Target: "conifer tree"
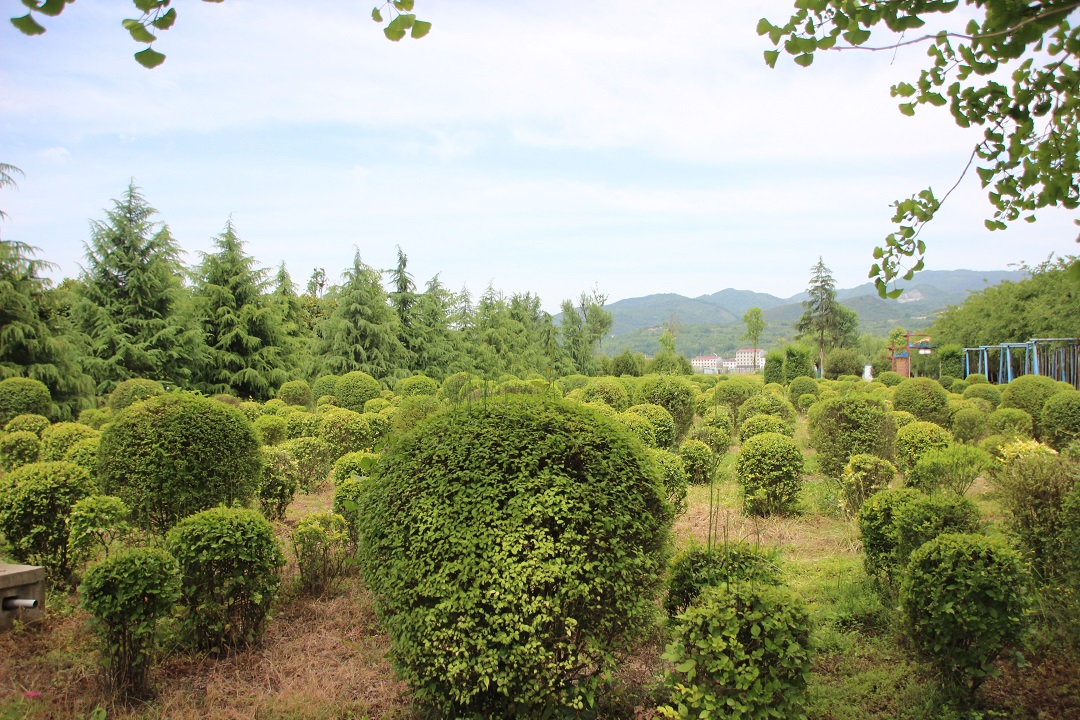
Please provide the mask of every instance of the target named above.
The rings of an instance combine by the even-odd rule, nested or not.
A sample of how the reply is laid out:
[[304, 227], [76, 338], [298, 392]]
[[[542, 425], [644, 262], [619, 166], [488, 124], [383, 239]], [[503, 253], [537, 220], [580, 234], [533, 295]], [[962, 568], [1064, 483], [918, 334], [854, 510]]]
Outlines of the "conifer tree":
[[811, 342], [818, 347], [818, 369], [823, 367], [826, 348], [849, 346], [857, 341], [857, 331], [858, 319], [854, 311], [844, 307], [838, 302], [835, 287], [835, 282], [830, 271], [819, 256], [819, 261], [812, 269], [812, 275], [808, 291], [809, 299], [803, 302], [804, 313], [796, 324], [797, 339]]
[[121, 381], [137, 376], [188, 387], [193, 380], [192, 371], [197, 365], [204, 350], [197, 332], [182, 312], [184, 269], [180, 262], [180, 251], [166, 226], [154, 219], [157, 211], [148, 204], [132, 182], [121, 199], [115, 201], [104, 222], [93, 221], [90, 241], [86, 246], [86, 266], [82, 275], [81, 296], [73, 311], [77, 328], [88, 336], [87, 370], [96, 382], [98, 394], [107, 394]]
[[314, 374], [313, 362], [310, 350], [312, 331], [308, 321], [307, 312], [283, 261], [279, 266], [274, 278], [271, 300], [277, 307], [277, 311], [281, 318], [281, 343], [285, 367], [295, 376], [308, 376]]
[[389, 294], [390, 303], [397, 317], [399, 338], [404, 352], [403, 360], [410, 371], [419, 371], [418, 359], [423, 341], [419, 334], [415, 315], [418, 298], [412, 276], [407, 271], [407, 257], [398, 245], [396, 266], [388, 272], [394, 290]]
[[461, 348], [461, 336], [451, 326], [451, 317], [454, 295], [443, 286], [437, 274], [426, 285], [424, 292], [419, 295], [415, 308], [415, 336], [417, 340], [415, 367], [422, 373], [440, 381], [452, 373], [465, 369], [466, 364]]
[[200, 367], [198, 388], [208, 394], [228, 393], [263, 401], [273, 396], [277, 388], [289, 378], [284, 366], [282, 317], [276, 304], [263, 294], [266, 287], [265, 270], [256, 267], [254, 258], [243, 253], [243, 245], [230, 218], [223, 232], [213, 240], [216, 252], [202, 254], [202, 262], [197, 271], [193, 297], [196, 316], [203, 332], [207, 349], [205, 360]]

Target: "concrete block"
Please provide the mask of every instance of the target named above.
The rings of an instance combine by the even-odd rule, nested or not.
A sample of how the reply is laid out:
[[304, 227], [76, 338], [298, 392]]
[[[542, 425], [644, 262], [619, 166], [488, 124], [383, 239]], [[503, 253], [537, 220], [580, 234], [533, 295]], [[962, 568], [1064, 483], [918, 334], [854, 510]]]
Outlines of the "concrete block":
[[10, 629], [14, 621], [31, 622], [44, 616], [45, 606], [45, 568], [37, 566], [0, 564], [0, 631]]

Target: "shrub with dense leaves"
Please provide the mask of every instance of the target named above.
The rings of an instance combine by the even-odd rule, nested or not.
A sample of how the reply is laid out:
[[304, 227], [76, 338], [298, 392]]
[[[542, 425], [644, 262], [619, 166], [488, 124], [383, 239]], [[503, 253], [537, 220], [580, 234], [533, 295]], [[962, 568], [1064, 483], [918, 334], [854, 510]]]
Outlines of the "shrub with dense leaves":
[[356, 451], [344, 455], [334, 462], [332, 472], [333, 483], [338, 486], [348, 479], [354, 477], [366, 477], [374, 466], [380, 456], [376, 453], [367, 451]]
[[757, 377], [746, 375], [733, 375], [723, 382], [718, 383], [713, 390], [713, 404], [726, 405], [734, 412], [749, 398], [762, 392], [764, 383]]
[[842, 348], [838, 347], [829, 351], [824, 360], [823, 371], [824, 378], [836, 379], [842, 376], [861, 376], [865, 365], [865, 358], [858, 352], [851, 348]]
[[286, 439], [294, 439], [300, 437], [317, 437], [321, 423], [321, 417], [315, 413], [299, 411], [291, 413], [285, 416], [286, 422]]
[[1045, 403], [1041, 412], [1041, 433], [1040, 438], [1054, 449], [1062, 450], [1080, 437], [1080, 392], [1073, 390], [1066, 390], [1055, 393]]
[[898, 553], [899, 539], [894, 519], [896, 515], [907, 505], [923, 497], [922, 493], [909, 487], [908, 488], [885, 489], [870, 496], [864, 503], [857, 516], [864, 552], [864, 567], [868, 576], [889, 586], [895, 578], [895, 572], [902, 564]]
[[379, 382], [365, 372], [353, 371], [342, 376], [337, 380], [333, 394], [337, 398], [338, 406], [362, 414], [365, 402], [380, 395], [381, 388]]
[[4, 426], [4, 430], [9, 433], [22, 431], [34, 433], [39, 439], [43, 430], [50, 426], [50, 422], [46, 416], [34, 414], [20, 414], [13, 418]]
[[743, 493], [744, 510], [749, 514], [756, 515], [784, 514], [793, 510], [802, 485], [803, 456], [801, 451], [792, 439], [777, 433], [765, 433], [751, 438], [742, 444], [735, 465], [735, 473]]
[[111, 412], [118, 413], [135, 402], [165, 394], [164, 389], [160, 382], [154, 380], [139, 378], [132, 378], [119, 383], [109, 396], [108, 401], [108, 406]]
[[98, 479], [103, 493], [119, 497], [131, 508], [134, 522], [152, 532], [163, 533], [183, 517], [220, 503], [249, 502], [255, 494], [260, 480], [261, 466], [260, 446], [254, 429], [238, 409], [194, 394], [174, 392], [131, 405], [103, 430], [98, 451]]
[[275, 447], [264, 447], [262, 451], [263, 463], [258, 495], [259, 503], [265, 516], [271, 520], [278, 520], [283, 518], [300, 485], [300, 472], [298, 463], [287, 450]]
[[929, 378], [908, 378], [895, 387], [893, 394], [893, 403], [896, 410], [911, 412], [918, 420], [935, 423], [940, 426], [947, 427], [950, 421], [948, 410], [948, 394], [938, 382]]
[[593, 379], [581, 389], [581, 399], [585, 402], [603, 402], [619, 412], [625, 411], [630, 406], [630, 398], [624, 386], [614, 377], [599, 377]]
[[51, 425], [43, 430], [41, 434], [41, 461], [62, 461], [67, 451], [74, 443], [87, 438], [98, 438], [101, 434], [89, 426], [70, 422], [62, 422]]
[[892, 459], [895, 433], [893, 422], [883, 402], [863, 395], [853, 395], [845, 397], [825, 397], [809, 409], [810, 443], [816, 448], [818, 465], [823, 476], [837, 478], [851, 457], [857, 454], [870, 454], [887, 459]]
[[1000, 407], [989, 414], [987, 421], [987, 427], [991, 433], [1020, 438], [1034, 438], [1034, 423], [1030, 414], [1022, 409]]
[[945, 448], [933, 449], [922, 455], [906, 476], [907, 485], [928, 493], [941, 489], [947, 490], [957, 495], [964, 495], [977, 478], [989, 473], [994, 467], [995, 459], [984, 450], [968, 445], [954, 444]]
[[180, 597], [179, 566], [170, 554], [159, 548], [132, 548], [117, 553], [91, 568], [79, 588], [80, 603], [94, 618], [92, 625], [102, 642], [102, 664], [107, 688], [112, 692], [124, 696], [143, 696], [149, 693], [149, 670], [153, 661], [158, 620], [168, 616]]
[[332, 459], [336, 459], [348, 453], [352, 452], [372, 449], [375, 440], [373, 431], [366, 415], [349, 410], [341, 409], [323, 415], [320, 424], [318, 437], [330, 448]]
[[687, 492], [690, 479], [683, 462], [679, 455], [665, 449], [650, 448], [647, 453], [659, 466], [667, 498], [676, 514], [681, 514], [687, 510]]
[[901, 471], [907, 473], [914, 468], [920, 458], [932, 449], [943, 449], [952, 443], [953, 439], [950, 432], [937, 424], [925, 421], [917, 421], [900, 428], [896, 434], [896, 464]]
[[185, 518], [168, 533], [166, 546], [179, 563], [181, 582], [182, 625], [190, 641], [201, 650], [222, 652], [255, 644], [260, 639], [279, 584], [279, 570], [285, 562], [268, 520], [261, 513], [243, 508], [215, 507]]
[[22, 466], [37, 462], [40, 456], [41, 446], [40, 440], [35, 433], [27, 431], [14, 431], [12, 432], [0, 433], [0, 472], [6, 472]]
[[681, 615], [674, 629], [674, 636], [663, 657], [673, 665], [666, 675], [665, 684], [671, 691], [671, 705], [658, 708], [663, 718], [725, 718], [744, 720], [769, 717], [794, 719], [805, 717], [804, 699], [811, 663], [811, 654], [808, 646], [811, 624], [806, 606], [790, 590], [772, 585], [747, 583], [724, 585], [706, 590], [696, 602]]
[[279, 447], [287, 452], [297, 463], [301, 488], [307, 492], [315, 490], [326, 480], [335, 459], [334, 451], [329, 444], [321, 439], [312, 437], [301, 437], [282, 443]]
[[999, 389], [993, 385], [984, 382], [974, 384], [970, 384], [963, 392], [964, 399], [977, 399], [984, 400], [990, 403], [995, 410], [1001, 402], [1001, 393]]
[[92, 485], [86, 471], [77, 465], [64, 462], [38, 462], [18, 468], [0, 478], [0, 530], [11, 545], [12, 556], [20, 562], [44, 566], [53, 582], [62, 582], [66, 580], [71, 567], [69, 545], [70, 531], [68, 521], [73, 504], [92, 493]]
[[951, 431], [956, 441], [970, 443], [981, 439], [986, 430], [988, 414], [980, 409], [972, 407], [961, 407], [952, 416]]
[[650, 624], [665, 562], [671, 515], [656, 465], [621, 426], [580, 404], [520, 396], [457, 407], [430, 419], [390, 448], [361, 492], [359, 555], [365, 582], [377, 599], [376, 608], [391, 639], [393, 664], [426, 705], [445, 717], [504, 717], [585, 707], [620, 648]]
[[336, 592], [354, 563], [352, 543], [345, 518], [334, 512], [322, 511], [309, 514], [300, 520], [290, 537], [299, 572], [302, 594], [318, 597]]
[[439, 389], [438, 383], [432, 378], [422, 375], [415, 375], [398, 381], [394, 388], [396, 394], [402, 397], [408, 397], [420, 395], [427, 396], [437, 396]]
[[82, 563], [100, 553], [107, 559], [112, 548], [118, 545], [132, 534], [133, 528], [129, 525], [130, 511], [120, 498], [104, 495], [91, 495], [80, 500], [73, 505], [68, 519], [69, 543], [73, 564]]
[[790, 382], [787, 389], [789, 401], [794, 405], [805, 394], [811, 394], [816, 397], [820, 391], [820, 387], [815, 379], [807, 377], [797, 377]]
[[943, 534], [915, 550], [905, 570], [900, 590], [900, 601], [907, 632], [916, 648], [930, 659], [949, 680], [973, 693], [986, 677], [996, 676], [999, 672], [994, 663], [1006, 648], [1020, 646], [1025, 633], [1027, 600], [1025, 593], [1027, 582], [1020, 555], [999, 539], [969, 534]]
[[434, 396], [426, 395], [414, 395], [400, 399], [393, 417], [393, 429], [400, 433], [408, 432], [432, 415], [443, 410], [445, 406], [443, 402]]
[[311, 396], [316, 399], [326, 396], [334, 396], [336, 391], [337, 383], [340, 377], [333, 375], [324, 375], [317, 378], [311, 385]]
[[899, 374], [891, 370], [880, 373], [875, 379], [888, 387], [893, 387], [897, 386], [904, 381], [904, 377]]
[[71, 462], [85, 469], [96, 484], [96, 480], [98, 449], [100, 442], [100, 436], [85, 438], [76, 442], [69, 447], [62, 459], [67, 462]]
[[949, 533], [963, 533], [972, 534], [980, 531], [982, 520], [978, 507], [969, 499], [951, 495], [939, 494], [930, 495], [922, 494], [897, 509], [893, 516], [893, 521], [897, 542], [896, 550], [897, 572], [907, 563], [911, 553], [925, 543], [942, 534]]
[[692, 546], [675, 557], [671, 564], [668, 583], [668, 593], [664, 606], [669, 617], [673, 618], [687, 609], [706, 588], [730, 584], [756, 583], [763, 584], [776, 584], [781, 581], [776, 552], [746, 542], [732, 542], [718, 545], [711, 548], [697, 545]]
[[616, 418], [622, 424], [647, 447], [651, 448], [655, 448], [659, 447], [656, 438], [656, 429], [648, 419], [640, 415], [624, 412], [616, 414]]
[[288, 439], [288, 421], [286, 417], [274, 414], [275, 415], [264, 415], [256, 418], [252, 425], [258, 436], [262, 444], [268, 446], [275, 446]]
[[887, 488], [896, 474], [896, 468], [891, 462], [870, 454], [856, 454], [850, 458], [839, 479], [840, 492], [839, 499], [841, 510], [848, 518], [856, 517], [866, 500], [876, 493]]
[[705, 425], [700, 425], [692, 431], [689, 438], [703, 442], [719, 457], [727, 453], [731, 443], [732, 438], [728, 433], [717, 427]]
[[302, 380], [294, 380], [283, 383], [278, 390], [277, 397], [283, 401], [286, 405], [293, 406], [300, 406], [306, 408], [311, 406], [313, 401], [312, 391], [308, 383]]
[[1057, 381], [1047, 376], [1035, 375], [1025, 375], [1016, 378], [1002, 388], [1000, 408], [1013, 408], [1023, 410], [1031, 416], [1033, 423], [1033, 437], [1040, 437], [1042, 432], [1041, 421], [1042, 409], [1048, 399], [1063, 388]]
[[0, 426], [4, 426], [18, 415], [25, 414], [34, 414], [48, 417], [52, 417], [52, 407], [51, 396], [47, 386], [40, 381], [21, 377], [10, 377], [0, 381]]
[[680, 442], [691, 426], [695, 412], [694, 400], [696, 391], [693, 383], [682, 377], [667, 375], [650, 375], [642, 380], [637, 399], [638, 403], [659, 405], [670, 413], [675, 423], [675, 443]]
[[691, 483], [699, 485], [708, 484], [713, 477], [718, 459], [709, 446], [703, 442], [696, 440], [686, 440], [679, 447], [679, 455]]
[[673, 445], [675, 436], [675, 422], [673, 416], [663, 407], [656, 404], [644, 403], [631, 406], [627, 409], [628, 413], [637, 414], [647, 419], [653, 426], [655, 433], [655, 442], [657, 448], [669, 448]]
[[740, 425], [739, 432], [740, 441], [744, 442], [753, 436], [768, 432], [779, 433], [793, 438], [795, 429], [793, 424], [786, 423], [783, 419], [774, 415], [761, 414], [752, 416]]
[[738, 420], [741, 435], [741, 425], [751, 418], [760, 415], [770, 415], [781, 419], [785, 424], [790, 426], [790, 432], [785, 433], [793, 436], [796, 417], [796, 411], [793, 405], [781, 396], [776, 394], [763, 392], [750, 398], [738, 408]]

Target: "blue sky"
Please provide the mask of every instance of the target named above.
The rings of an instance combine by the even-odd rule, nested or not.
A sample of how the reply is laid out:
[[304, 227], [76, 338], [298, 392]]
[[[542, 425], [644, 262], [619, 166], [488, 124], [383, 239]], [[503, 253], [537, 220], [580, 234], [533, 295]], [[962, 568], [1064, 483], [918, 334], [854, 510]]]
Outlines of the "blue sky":
[[[177, 24], [154, 45], [169, 57], [161, 68], [147, 72], [130, 57], [139, 48], [119, 26], [133, 11], [127, 3], [77, 0], [36, 39], [0, 28], [0, 160], [22, 168], [18, 191], [0, 194], [0, 207], [10, 215], [2, 235], [40, 247], [62, 277], [78, 274], [90, 226], [133, 177], [194, 263], [231, 216], [248, 250], [265, 267], [284, 261], [300, 285], [317, 266], [336, 278], [358, 248], [365, 262], [384, 269], [393, 265], [399, 244], [419, 285], [438, 272], [449, 287], [538, 293], [548, 310], [594, 286], [614, 300], [666, 291], [695, 296], [733, 287], [789, 296], [803, 289], [820, 254], [843, 288], [865, 283], [871, 250], [891, 230], [889, 202], [931, 185], [941, 194], [958, 176], [978, 135], [954, 127], [945, 108], [903, 118], [888, 90], [893, 82], [914, 79], [926, 55], [919, 45], [896, 53], [827, 53], [805, 70], [783, 60], [771, 71], [761, 59], [768, 42], [754, 33], [759, 16], [782, 21], [790, 12], [791, 0], [665, 5], [628, 0], [416, 1], [419, 16], [435, 24], [427, 39], [390, 44], [370, 17], [370, 6], [347, 0], [228, 0], [222, 4], [179, 3]], [[928, 268], [995, 269], [1075, 251], [1076, 230], [1068, 212], [1043, 212], [1038, 223], [991, 234], [981, 224], [989, 206], [972, 172], [923, 235], [929, 245]], [[18, 2], [7, 0], [6, 15], [22, 14]]]

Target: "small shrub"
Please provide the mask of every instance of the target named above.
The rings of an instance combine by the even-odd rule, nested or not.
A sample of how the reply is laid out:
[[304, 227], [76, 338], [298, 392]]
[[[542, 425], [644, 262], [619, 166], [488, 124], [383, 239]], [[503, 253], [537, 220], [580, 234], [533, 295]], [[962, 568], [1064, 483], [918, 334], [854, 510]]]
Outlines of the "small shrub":
[[669, 718], [718, 717], [746, 720], [765, 717], [790, 718], [804, 717], [804, 697], [811, 664], [811, 655], [808, 647], [811, 624], [804, 604], [787, 589], [768, 585], [743, 584], [723, 586], [706, 590], [696, 604], [680, 616], [673, 638], [663, 657], [674, 667], [666, 673], [665, 684], [671, 691], [671, 705], [659, 707], [660, 716]]
[[287, 425], [286, 430], [286, 435], [287, 439], [294, 439], [300, 437], [318, 437], [319, 429], [321, 422], [321, 417], [312, 412], [294, 412], [285, 416]]
[[657, 448], [656, 431], [655, 426], [646, 418], [640, 415], [625, 412], [616, 414], [616, 418], [622, 424], [647, 447], [652, 448]]
[[790, 437], [794, 436], [794, 426], [785, 422], [782, 418], [772, 415], [754, 415], [739, 425], [739, 439], [744, 442], [753, 436], [768, 432], [777, 433]]
[[971, 385], [980, 384], [988, 384], [989, 382], [985, 374], [980, 373], [970, 373], [963, 378]]
[[696, 392], [693, 384], [685, 378], [671, 375], [651, 375], [644, 378], [641, 384], [637, 400], [641, 404], [654, 404], [662, 406], [670, 413], [675, 423], [675, 443], [680, 442], [689, 430], [695, 413], [694, 401]]
[[[439, 397], [452, 404], [456, 404], [464, 402], [470, 398], [474, 390], [480, 386], [481, 382], [479, 378], [467, 372], [458, 372], [444, 379], [439, 390]], [[570, 376], [581, 379], [581, 383], [575, 387], [583, 386], [589, 379], [584, 376]], [[562, 378], [559, 382], [564, 393], [569, 391], [561, 384], [571, 378]]]
[[1041, 421], [1042, 408], [1050, 397], [1061, 390], [1059, 383], [1050, 377], [1037, 375], [1024, 375], [1013, 380], [1002, 388], [1000, 408], [1015, 408], [1025, 411], [1031, 416], [1033, 423], [1033, 437], [1041, 437], [1042, 432]]
[[0, 434], [0, 472], [5, 472], [39, 461], [41, 446], [40, 440], [35, 433], [27, 431], [15, 431]]
[[668, 593], [664, 606], [669, 617], [674, 618], [691, 606], [704, 589], [723, 585], [748, 583], [775, 584], [780, 583], [780, 574], [775, 551], [767, 550], [760, 546], [742, 542], [722, 544], [712, 548], [693, 545], [681, 553], [672, 561], [669, 574]]
[[820, 471], [825, 477], [837, 478], [851, 457], [857, 454], [870, 454], [890, 460], [893, 455], [893, 444], [896, 433], [892, 419], [883, 402], [866, 396], [854, 395], [845, 397], [825, 397], [809, 409], [810, 442], [817, 450], [817, 460]]
[[78, 423], [62, 422], [50, 426], [42, 431], [41, 438], [41, 461], [62, 461], [67, 451], [74, 443], [87, 438], [98, 438], [101, 434], [92, 428]]
[[52, 417], [52, 405], [51, 396], [47, 386], [39, 381], [21, 377], [10, 377], [0, 381], [0, 426], [4, 426], [18, 415], [25, 414], [33, 414]]
[[877, 376], [876, 380], [889, 387], [895, 387], [905, 380], [903, 376], [893, 371], [886, 371]]
[[11, 545], [12, 556], [20, 562], [44, 566], [53, 582], [65, 583], [71, 568], [69, 545], [70, 530], [68, 520], [74, 504], [91, 493], [92, 485], [85, 470], [71, 463], [61, 462], [39, 462], [23, 466], [0, 478], [0, 530]]
[[990, 403], [993, 409], [997, 408], [1001, 401], [1001, 393], [998, 388], [988, 383], [981, 383], [971, 384], [969, 379], [969, 386], [962, 392], [964, 399], [977, 399], [984, 400]]
[[954, 444], [942, 449], [932, 449], [921, 456], [907, 476], [906, 480], [908, 485], [927, 493], [943, 488], [959, 496], [963, 496], [978, 477], [990, 472], [994, 466], [994, 458], [985, 451], [968, 445]]
[[593, 379], [581, 389], [581, 399], [585, 402], [603, 402], [619, 412], [625, 411], [630, 405], [630, 398], [624, 386], [616, 378], [608, 377], [599, 377]]
[[99, 431], [113, 418], [113, 413], [106, 408], [89, 408], [81, 411], [78, 416], [78, 422]]
[[691, 483], [699, 485], [708, 484], [712, 478], [717, 464], [717, 457], [705, 443], [695, 440], [686, 440], [679, 446], [679, 455]]
[[937, 381], [927, 378], [908, 378], [895, 387], [893, 398], [894, 410], [911, 412], [918, 420], [934, 423], [942, 427], [949, 426], [948, 399], [948, 394]]
[[1024, 636], [1028, 603], [1025, 594], [1026, 579], [1020, 556], [998, 539], [976, 535], [951, 533], [938, 536], [915, 551], [904, 573], [900, 591], [901, 608], [908, 634], [916, 648], [931, 660], [949, 680], [973, 694], [985, 678], [1000, 674], [994, 663], [1006, 647], [1020, 646]]
[[154, 380], [139, 378], [132, 378], [119, 383], [109, 396], [108, 401], [108, 407], [113, 414], [118, 413], [136, 402], [161, 395], [165, 392], [162, 384]]
[[303, 437], [283, 442], [279, 447], [289, 453], [297, 464], [299, 473], [300, 487], [306, 492], [311, 492], [320, 486], [326, 479], [335, 458], [334, 451], [329, 444], [318, 438]]
[[656, 462], [660, 469], [668, 501], [672, 506], [676, 514], [681, 514], [687, 510], [687, 493], [690, 477], [681, 458], [676, 454], [665, 449], [659, 449], [653, 448], [648, 451], [649, 456]]
[[858, 379], [861, 375], [865, 364], [863, 356], [852, 348], [832, 348], [824, 358], [823, 374], [826, 378], [835, 379], [845, 376], [854, 376]]
[[264, 515], [270, 520], [279, 520], [283, 518], [300, 485], [300, 473], [299, 464], [286, 449], [265, 446], [262, 451], [263, 462], [261, 479], [258, 492], [258, 499]]
[[258, 512], [242, 508], [217, 507], [197, 513], [179, 522], [168, 534], [166, 545], [179, 564], [181, 584], [182, 625], [192, 643], [201, 650], [223, 652], [256, 644], [260, 638], [279, 584], [279, 569], [285, 563], [269, 522]]
[[781, 396], [763, 392], [748, 399], [738, 408], [738, 422], [740, 426], [751, 418], [760, 415], [772, 415], [782, 420], [785, 424], [790, 426], [790, 432], [784, 434], [793, 435], [796, 417], [796, 412], [794, 406]]
[[257, 418], [252, 424], [263, 446], [274, 446], [279, 444], [288, 438], [288, 422], [286, 417], [276, 415], [264, 415]]
[[374, 398], [366, 402], [364, 406], [364, 414], [372, 414], [377, 413], [386, 408], [392, 407], [392, 404], [386, 399], [380, 397], [378, 398]]
[[809, 393], [805, 393], [798, 398], [796, 405], [798, 412], [805, 414], [807, 413], [812, 405], [817, 402], [819, 396]]
[[887, 488], [896, 474], [896, 467], [888, 461], [873, 455], [865, 454], [856, 454], [850, 458], [839, 479], [839, 499], [841, 511], [849, 518], [856, 517], [866, 500], [876, 493]]
[[[965, 392], [969, 385], [965, 380], [956, 379], [946, 388], [951, 393], [962, 395]], [[940, 377], [938, 382], [941, 382]]]
[[333, 394], [337, 399], [340, 407], [359, 413], [363, 413], [364, 403], [373, 398], [380, 396], [380, 386], [377, 380], [365, 373], [358, 371], [354, 371], [341, 376], [337, 381]]
[[952, 416], [951, 429], [953, 436], [957, 441], [970, 443], [980, 439], [986, 429], [987, 414], [979, 409], [971, 407], [964, 407], [956, 411]]
[[787, 389], [789, 401], [794, 404], [805, 394], [812, 394], [816, 398], [820, 391], [819, 385], [813, 378], [805, 377], [798, 377], [791, 380]]
[[92, 626], [101, 639], [104, 675], [108, 689], [117, 695], [139, 697], [149, 693], [149, 670], [153, 661], [158, 620], [168, 616], [180, 598], [179, 568], [175, 559], [165, 551], [157, 548], [131, 548], [118, 553], [91, 568], [79, 588], [80, 603], [94, 617]]
[[364, 450], [370, 450], [374, 444], [374, 434], [367, 416], [350, 410], [339, 410], [334, 412], [323, 415], [320, 424], [318, 437], [327, 444], [331, 451], [332, 458], [336, 459], [347, 453]]
[[317, 399], [326, 396], [335, 396], [337, 383], [339, 379], [338, 376], [330, 375], [324, 375], [317, 378], [311, 385], [311, 393], [312, 397]]
[[901, 569], [907, 562], [912, 552], [926, 542], [944, 533], [976, 533], [980, 531], [982, 519], [977, 506], [969, 499], [952, 495], [937, 494], [929, 495], [925, 494], [904, 505], [892, 516], [897, 538], [897, 556]]
[[717, 428], [722, 430], [730, 436], [734, 435], [735, 426], [732, 409], [726, 405], [717, 405], [706, 408], [701, 414], [703, 425]]
[[953, 440], [950, 432], [934, 423], [925, 421], [916, 421], [898, 429], [896, 436], [896, 456], [898, 468], [903, 472], [908, 473], [914, 468], [918, 461], [924, 454], [933, 449], [942, 449], [948, 446]]
[[366, 475], [353, 474], [336, 483], [333, 501], [333, 511], [344, 518], [347, 524], [349, 536], [354, 544], [358, 541], [360, 535], [359, 512], [361, 499], [365, 486], [368, 482]]
[[1073, 390], [1067, 390], [1053, 394], [1045, 403], [1041, 412], [1041, 439], [1053, 448], [1060, 451], [1080, 437], [1080, 392]]
[[713, 390], [713, 404], [727, 405], [734, 413], [748, 398], [763, 392], [763, 382], [757, 377], [745, 375], [733, 375], [723, 382], [717, 384]]
[[801, 487], [801, 475], [803, 468], [803, 455], [793, 440], [777, 433], [765, 433], [751, 438], [743, 443], [735, 464], [735, 472], [743, 492], [744, 509], [748, 514], [757, 515], [783, 514], [793, 509]]
[[706, 425], [701, 425], [694, 430], [691, 434], [691, 439], [697, 440], [705, 443], [719, 457], [727, 453], [731, 443], [731, 436], [723, 430], [717, 427]]
[[48, 418], [42, 415], [32, 414], [20, 414], [11, 419], [4, 427], [4, 430], [9, 433], [23, 431], [32, 433], [39, 438], [43, 430], [51, 425]]
[[290, 406], [300, 406], [306, 408], [311, 407], [313, 398], [311, 389], [307, 383], [301, 380], [293, 380], [282, 384], [278, 391], [277, 397]]
[[89, 437], [76, 442], [69, 447], [63, 458], [64, 461], [73, 463], [85, 469], [93, 480], [96, 476], [96, 471], [98, 452], [100, 441], [100, 437]]
[[317, 597], [336, 592], [353, 564], [353, 549], [345, 518], [335, 512], [323, 511], [309, 514], [300, 520], [290, 537], [297, 563], [303, 594]]
[[995, 434], [985, 438], [979, 443], [979, 447], [994, 457], [1000, 459], [1002, 456], [1002, 450], [1004, 446], [1010, 442], [1010, 438], [1000, 434]]
[[82, 563], [100, 553], [107, 559], [111, 549], [133, 534], [133, 529], [129, 523], [130, 510], [119, 498], [102, 495], [91, 495], [76, 502], [72, 507], [68, 521], [69, 533], [69, 543], [73, 564]]
[[869, 577], [890, 587], [895, 579], [895, 572], [902, 565], [898, 552], [899, 538], [894, 520], [897, 513], [907, 505], [918, 500], [923, 494], [916, 490], [908, 488], [885, 489], [870, 496], [864, 503], [857, 516], [864, 552], [864, 567]]
[[264, 409], [261, 403], [249, 400], [241, 402], [239, 409], [246, 418], [252, 423], [264, 414]]
[[655, 433], [655, 446], [659, 448], [669, 448], [673, 445], [675, 436], [675, 422], [673, 416], [663, 407], [656, 404], [645, 403], [631, 406], [627, 409], [628, 413], [637, 414], [647, 419], [653, 426]]
[[387, 407], [377, 413], [365, 413], [364, 416], [368, 421], [371, 427], [374, 439], [376, 445], [388, 437], [392, 432], [394, 428], [397, 415], [397, 408], [393, 407]]
[[398, 381], [394, 388], [395, 393], [402, 397], [407, 397], [420, 395], [427, 396], [437, 396], [439, 388], [438, 383], [432, 378], [422, 375], [416, 375]]
[[[393, 419], [393, 429], [400, 433], [408, 432], [432, 415], [444, 410], [443, 402], [434, 396], [424, 395], [413, 395], [402, 399], [397, 406]], [[524, 394], [536, 394], [530, 392]]]
[[1028, 438], [1034, 437], [1034, 424], [1031, 415], [1026, 411], [1016, 408], [999, 407], [990, 414], [987, 419], [987, 426], [990, 432], [1011, 437]]

